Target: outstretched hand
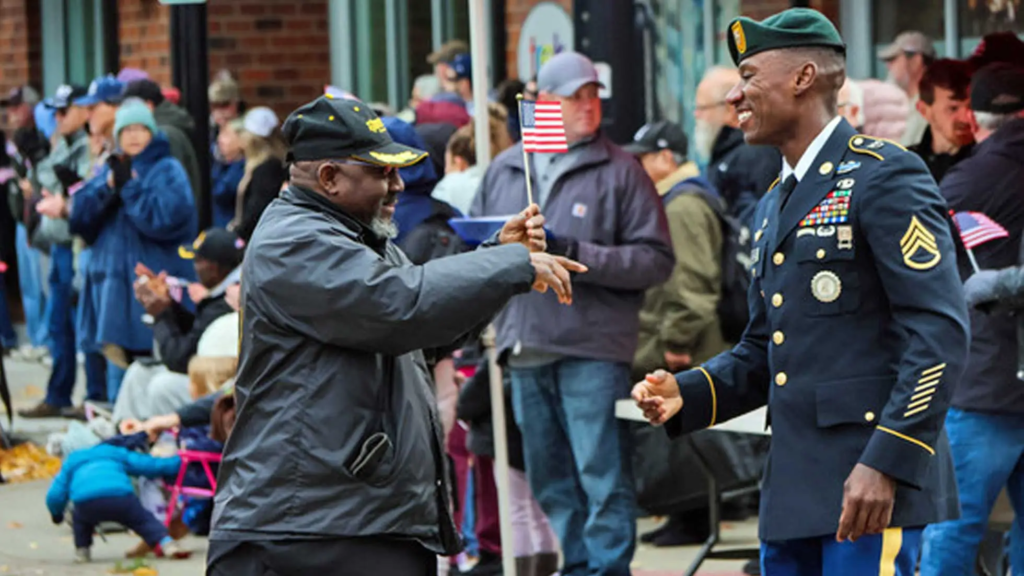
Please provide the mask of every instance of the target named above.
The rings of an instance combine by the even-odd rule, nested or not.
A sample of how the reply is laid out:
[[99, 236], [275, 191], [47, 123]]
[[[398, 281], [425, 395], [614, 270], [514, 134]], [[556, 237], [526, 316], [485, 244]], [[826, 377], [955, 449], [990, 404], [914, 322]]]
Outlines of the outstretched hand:
[[674, 375], [664, 370], [659, 370], [646, 376], [645, 380], [638, 383], [633, 388], [632, 397], [644, 414], [645, 418], [653, 425], [660, 426], [677, 414], [683, 406], [683, 399], [677, 382]]
[[583, 265], [570, 259], [541, 252], [534, 252], [530, 254], [530, 259], [535, 271], [533, 289], [542, 293], [546, 292], [549, 288], [553, 290], [562, 304], [571, 305], [572, 301], [572, 289], [570, 272], [585, 273], [588, 269]]
[[508, 220], [503, 227], [499, 235], [500, 244], [523, 244], [532, 252], [543, 252], [547, 251], [546, 234], [544, 228], [545, 218], [540, 213], [540, 207], [536, 204], [532, 204], [522, 212]]

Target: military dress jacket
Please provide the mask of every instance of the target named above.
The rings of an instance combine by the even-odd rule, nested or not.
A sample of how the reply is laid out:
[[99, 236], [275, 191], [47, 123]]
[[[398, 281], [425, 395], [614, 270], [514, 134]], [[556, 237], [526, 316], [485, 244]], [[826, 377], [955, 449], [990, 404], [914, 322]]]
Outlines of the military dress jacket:
[[916, 527], [958, 517], [959, 507], [951, 458], [943, 424], [952, 391], [965, 366], [969, 341], [968, 318], [946, 205], [921, 158], [894, 143], [857, 134], [845, 120], [841, 122], [780, 210], [781, 186], [774, 186], [758, 204], [749, 302], [750, 322], [739, 344], [696, 369], [676, 375], [684, 400], [683, 410], [665, 425], [671, 435], [710, 427], [767, 404], [773, 439], [761, 496], [760, 538], [775, 541], [835, 534], [841, 513], [844, 481], [860, 462], [897, 480], [893, 527]]

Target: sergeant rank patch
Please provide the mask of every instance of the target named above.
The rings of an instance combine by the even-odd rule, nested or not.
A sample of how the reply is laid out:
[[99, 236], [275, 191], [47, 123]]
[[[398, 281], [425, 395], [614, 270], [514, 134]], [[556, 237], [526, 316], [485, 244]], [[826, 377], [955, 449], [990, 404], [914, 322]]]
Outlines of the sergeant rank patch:
[[904, 263], [910, 268], [916, 270], [928, 270], [935, 267], [941, 260], [941, 254], [938, 249], [935, 236], [918, 220], [916, 216], [912, 216], [909, 226], [901, 240], [900, 245]]

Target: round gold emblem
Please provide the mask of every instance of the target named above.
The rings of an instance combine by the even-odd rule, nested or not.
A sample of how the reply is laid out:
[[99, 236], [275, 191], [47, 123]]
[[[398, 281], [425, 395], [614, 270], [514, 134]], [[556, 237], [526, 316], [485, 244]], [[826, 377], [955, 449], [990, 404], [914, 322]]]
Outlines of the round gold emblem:
[[842, 289], [842, 285], [841, 281], [837, 275], [830, 271], [822, 271], [815, 274], [811, 281], [811, 290], [814, 297], [821, 302], [826, 303], [833, 302], [839, 298]]

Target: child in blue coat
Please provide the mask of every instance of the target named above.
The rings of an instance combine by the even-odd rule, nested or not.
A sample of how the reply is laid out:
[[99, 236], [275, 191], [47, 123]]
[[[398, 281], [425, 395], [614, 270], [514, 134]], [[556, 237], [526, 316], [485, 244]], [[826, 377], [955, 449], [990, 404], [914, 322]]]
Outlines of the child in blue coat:
[[190, 553], [181, 549], [169, 535], [167, 529], [148, 511], [144, 508], [135, 493], [130, 476], [142, 476], [150, 478], [175, 477], [181, 465], [181, 457], [159, 458], [134, 452], [122, 447], [101, 444], [91, 448], [75, 451], [68, 456], [48, 492], [46, 503], [55, 524], [63, 522], [64, 511], [69, 500], [74, 504], [72, 521], [76, 551], [76, 562], [90, 562], [94, 530], [101, 522], [116, 522], [135, 532], [160, 554], [173, 558], [186, 558]]

